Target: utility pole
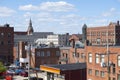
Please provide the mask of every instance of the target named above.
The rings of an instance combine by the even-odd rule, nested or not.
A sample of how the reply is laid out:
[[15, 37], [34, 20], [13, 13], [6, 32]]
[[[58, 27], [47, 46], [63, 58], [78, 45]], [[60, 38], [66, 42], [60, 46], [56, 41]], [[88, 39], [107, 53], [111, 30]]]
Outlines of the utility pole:
[[32, 45], [28, 44], [28, 80], [30, 80], [30, 58], [31, 50], [31, 46]]
[[[31, 54], [31, 44], [28, 44], [28, 80], [30, 80], [30, 61], [32, 61], [33, 63], [33, 65], [35, 65], [34, 60], [33, 62], [33, 58]], [[37, 79], [38, 80], [38, 75], [36, 69], [35, 71]]]
[[108, 25], [107, 27], [107, 39], [106, 37], [107, 41], [107, 68], [108, 76], [108, 80], [110, 79], [110, 71], [109, 58], [109, 54], [110, 54], [109, 50], [109, 46], [108, 35], [109, 37], [108, 32]]
[[76, 63], [79, 63], [79, 61], [77, 53], [77, 49], [76, 44], [74, 47], [75, 51], [74, 56], [76, 60]]

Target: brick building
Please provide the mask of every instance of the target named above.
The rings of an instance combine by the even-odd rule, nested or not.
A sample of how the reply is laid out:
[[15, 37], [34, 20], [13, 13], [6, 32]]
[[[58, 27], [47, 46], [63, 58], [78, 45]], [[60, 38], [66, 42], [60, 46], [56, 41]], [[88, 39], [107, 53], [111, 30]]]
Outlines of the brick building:
[[105, 26], [93, 27], [88, 27], [85, 25], [84, 24], [82, 31], [83, 29], [83, 36], [84, 40], [87, 40], [90, 46], [91, 45], [106, 45], [107, 41], [107, 36], [108, 38], [109, 45], [120, 45], [120, 39], [119, 35], [120, 37], [119, 31], [120, 33], [120, 25], [118, 20], [117, 23], [112, 23], [112, 21], [109, 25]]
[[37, 67], [38, 69], [40, 65], [49, 64], [59, 64], [60, 51], [59, 48], [50, 47], [46, 48], [48, 47], [44, 48], [33, 48], [32, 51], [33, 56], [32, 54], [31, 56], [31, 66], [33, 67]]
[[[87, 46], [86, 49], [87, 52], [86, 53], [87, 71], [87, 80], [97, 80], [95, 79], [100, 80], [120, 80], [120, 47], [118, 46], [112, 46], [108, 48], [109, 50], [107, 53], [107, 48], [102, 46], [101, 47], [99, 46]], [[109, 55], [106, 54], [109, 53]]]
[[28, 55], [29, 53], [30, 65], [33, 69], [34, 68], [39, 68], [40, 65], [47, 64], [59, 64], [60, 50], [59, 48], [53, 47], [43, 47], [41, 48], [30, 45], [29, 47], [25, 42], [20, 41], [19, 43], [19, 47], [14, 47], [14, 51], [15, 59], [19, 59], [20, 63], [20, 66], [26, 66], [26, 65], [28, 62]]
[[81, 63], [86, 62], [86, 56], [85, 58], [86, 53], [85, 55], [85, 49], [83, 48], [77, 48], [67, 47], [64, 47], [60, 48], [61, 55], [59, 60], [61, 64], [65, 64], [76, 63], [80, 63], [83, 62]]
[[70, 63], [70, 52], [69, 52], [71, 47], [60, 47], [60, 54], [59, 63], [62, 64], [66, 64]]
[[[76, 54], [77, 52], [77, 57], [75, 58], [75, 56], [73, 56], [75, 49], [76, 48], [72, 48], [66, 49], [67, 48], [62, 49], [61, 54], [61, 59], [65, 59], [63, 58], [68, 59], [68, 63], [64, 62], [66, 61], [62, 62], [60, 63], [62, 64], [76, 63], [76, 59], [77, 58], [78, 61], [79, 59], [79, 63], [85, 62], [87, 65], [87, 70], [86, 68], [87, 74], [87, 80], [108, 80], [108, 79], [108, 75], [110, 79], [109, 80], [120, 80], [120, 46], [110, 46], [108, 47], [108, 51], [107, 50], [107, 47], [105, 46], [86, 46], [83, 48], [77, 48]], [[109, 56], [106, 54], [108, 53], [106, 52], [109, 52]], [[66, 53], [68, 57], [66, 58]], [[109, 62], [109, 67], [108, 65], [108, 62]], [[108, 57], [109, 59], [109, 61], [108, 61]]]
[[13, 53], [14, 39], [14, 28], [9, 26], [9, 24], [5, 24], [4, 26], [0, 26], [0, 61], [2, 61], [4, 63], [12, 63], [13, 61]]
[[41, 70], [46, 72], [46, 75], [43, 75], [47, 78], [44, 80], [86, 80], [86, 64], [84, 63], [75, 63], [71, 64], [65, 64], [51, 65], [41, 65], [40, 68]]

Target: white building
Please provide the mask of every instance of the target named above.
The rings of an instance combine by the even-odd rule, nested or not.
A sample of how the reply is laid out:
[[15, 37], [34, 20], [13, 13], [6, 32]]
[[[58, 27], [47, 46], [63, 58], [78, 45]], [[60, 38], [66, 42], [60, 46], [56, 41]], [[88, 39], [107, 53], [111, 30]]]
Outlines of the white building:
[[68, 42], [69, 38], [69, 34], [68, 33], [66, 34], [60, 34], [48, 35], [47, 38], [40, 38], [36, 40], [35, 41], [36, 44], [39, 45], [43, 44], [50, 45], [48, 44], [52, 43], [57, 46], [66, 46], [67, 45], [69, 41]]

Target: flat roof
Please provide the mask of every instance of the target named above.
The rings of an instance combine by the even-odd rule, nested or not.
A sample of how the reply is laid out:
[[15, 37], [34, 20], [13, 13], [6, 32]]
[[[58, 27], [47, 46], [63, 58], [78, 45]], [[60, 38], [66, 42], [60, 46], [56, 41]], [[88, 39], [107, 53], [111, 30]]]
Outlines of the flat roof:
[[46, 66], [52, 68], [58, 69], [62, 71], [71, 70], [72, 70], [85, 69], [86, 67], [86, 63], [74, 63], [70, 64], [62, 64], [50, 65], [43, 65], [41, 66]]

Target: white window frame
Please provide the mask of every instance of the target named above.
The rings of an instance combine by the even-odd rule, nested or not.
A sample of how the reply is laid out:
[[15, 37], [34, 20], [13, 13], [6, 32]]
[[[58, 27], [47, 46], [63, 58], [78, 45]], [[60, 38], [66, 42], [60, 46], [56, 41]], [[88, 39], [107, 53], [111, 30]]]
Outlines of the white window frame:
[[91, 63], [92, 63], [92, 53], [89, 53], [88, 56], [88, 62]]
[[103, 71], [102, 70], [100, 74], [102, 78], [103, 77], [105, 76], [105, 72]]
[[105, 62], [105, 55], [103, 55], [105, 54], [101, 55], [100, 61], [103, 62]]
[[99, 76], [99, 70], [95, 70], [95, 76]]
[[88, 74], [91, 75], [92, 75], [92, 69], [88, 69]]
[[99, 55], [97, 53], [95, 56], [95, 63], [97, 63], [98, 65], [99, 61]]
[[117, 60], [119, 68], [120, 66], [120, 55], [118, 55]]

